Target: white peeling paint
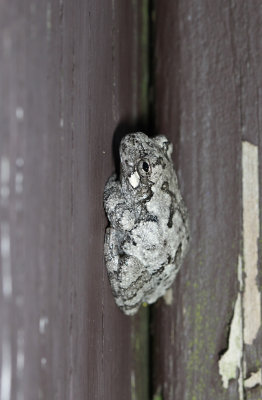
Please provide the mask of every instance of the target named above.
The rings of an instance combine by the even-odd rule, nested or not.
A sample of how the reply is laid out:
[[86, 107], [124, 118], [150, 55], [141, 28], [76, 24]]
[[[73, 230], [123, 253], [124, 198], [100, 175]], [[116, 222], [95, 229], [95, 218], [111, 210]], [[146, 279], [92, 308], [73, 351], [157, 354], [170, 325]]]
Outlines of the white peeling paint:
[[42, 334], [44, 334], [46, 331], [49, 321], [47, 316], [44, 316], [40, 318], [39, 323], [39, 332]]
[[[0, 323], [2, 324], [1, 347], [1, 352], [0, 387], [0, 400], [11, 400], [12, 372], [11, 343], [10, 344], [11, 334], [9, 326], [9, 321], [2, 320]], [[4, 221], [0, 221], [0, 260], [2, 284], [2, 299], [9, 304], [12, 293], [11, 257], [10, 228], [9, 223]], [[9, 207], [8, 199], [10, 190], [9, 188], [10, 184], [10, 161], [6, 156], [2, 156], [0, 160], [0, 187], [1, 205], [4, 207]]]
[[258, 246], [257, 242], [259, 237], [259, 190], [258, 167], [258, 147], [248, 142], [244, 141], [242, 144], [242, 180], [243, 202], [243, 250], [245, 273], [245, 287], [243, 299], [244, 319], [244, 342], [251, 345], [256, 336], [261, 323], [261, 296], [256, 281], [258, 270]]
[[140, 177], [137, 171], [136, 171], [130, 176], [129, 181], [132, 187], [134, 188], [138, 187], [138, 186], [140, 182]]
[[44, 367], [45, 367], [47, 363], [47, 359], [44, 357], [42, 357], [41, 360], [41, 366]]
[[24, 112], [23, 108], [19, 106], [19, 107], [16, 108], [16, 118], [19, 120], [23, 120], [24, 116]]
[[19, 350], [17, 352], [17, 369], [20, 373], [20, 370], [23, 370], [24, 366], [24, 352]]
[[171, 288], [169, 288], [166, 292], [164, 296], [163, 297], [163, 298], [165, 302], [165, 304], [170, 306], [172, 304], [173, 300], [173, 289]]
[[[236, 379], [238, 375], [238, 371], [242, 371], [241, 362], [243, 353], [242, 330], [241, 305], [241, 296], [239, 292], [235, 306], [233, 319], [230, 328], [229, 344], [228, 349], [219, 360], [219, 372], [222, 378], [223, 383], [223, 387], [227, 389], [231, 379]], [[240, 377], [243, 374], [239, 374]]]
[[2, 265], [2, 289], [3, 295], [5, 298], [9, 298], [12, 294], [12, 283], [11, 266], [11, 262], [10, 239], [10, 228], [8, 223], [2, 223], [1, 226], [1, 231], [0, 229], [1, 237], [0, 250]]
[[223, 355], [219, 361], [219, 371], [222, 377], [223, 387], [228, 388], [230, 379], [237, 379], [238, 375], [239, 400], [244, 400], [244, 390], [262, 384], [261, 369], [246, 379], [245, 356], [243, 353], [244, 349], [244, 344], [252, 345], [253, 342], [261, 325], [261, 296], [256, 282], [258, 271], [258, 252], [259, 224], [259, 190], [258, 167], [258, 147], [248, 142], [242, 142], [242, 186], [243, 208], [243, 248], [244, 272], [242, 266], [241, 257], [239, 257], [238, 268], [239, 291], [230, 328], [229, 343], [227, 352]]
[[11, 380], [12, 376], [11, 363], [11, 353], [10, 336], [8, 332], [7, 333], [5, 328], [3, 332], [2, 351], [2, 359], [1, 376], [0, 399], [3, 400], [11, 400]]
[[16, 366], [17, 374], [16, 395], [16, 400], [24, 400], [24, 391], [23, 393], [24, 388], [23, 381], [23, 377], [25, 361], [25, 337], [24, 330], [20, 328], [17, 332], [17, 345]]
[[20, 157], [16, 159], [16, 166], [20, 168], [23, 167], [24, 163], [24, 159]]
[[253, 388], [258, 385], [262, 385], [262, 372], [261, 367], [257, 372], [251, 373], [251, 376], [244, 381], [244, 385], [246, 389], [250, 389]]
[[234, 310], [233, 318], [231, 323], [229, 337], [228, 345], [228, 349], [222, 356], [219, 361], [219, 372], [222, 378], [224, 388], [227, 389], [231, 379], [236, 379], [238, 375], [239, 400], [244, 400], [243, 385], [243, 368], [242, 364], [243, 356], [243, 329], [242, 306], [242, 295], [241, 291], [242, 287], [242, 261], [239, 255], [238, 264], [238, 273], [240, 288], [235, 305]]
[[1, 166], [0, 177], [0, 192], [2, 200], [7, 200], [9, 196], [10, 191], [9, 187], [10, 175], [10, 164], [9, 159], [5, 156], [4, 155], [1, 159], [1, 163], [0, 168]]
[[46, 23], [47, 31], [50, 31], [52, 27], [52, 11], [50, 2], [47, 3], [46, 12]]
[[7, 200], [9, 196], [10, 192], [10, 190], [8, 186], [1, 186], [1, 197], [3, 200]]
[[16, 360], [17, 372], [18, 376], [21, 376], [24, 366], [24, 361], [25, 357], [24, 352], [24, 331], [22, 330], [18, 330], [17, 335], [17, 355]]

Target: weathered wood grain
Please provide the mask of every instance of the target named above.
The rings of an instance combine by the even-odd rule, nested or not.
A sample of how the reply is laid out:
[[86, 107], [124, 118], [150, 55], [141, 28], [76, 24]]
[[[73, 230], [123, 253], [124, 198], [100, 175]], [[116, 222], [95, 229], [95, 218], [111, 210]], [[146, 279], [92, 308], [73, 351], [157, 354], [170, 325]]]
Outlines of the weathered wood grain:
[[[0, 264], [0, 400], [71, 399], [149, 399], [151, 389], [154, 400], [183, 399], [240, 399], [244, 393], [247, 399], [258, 400], [261, 396], [261, 384], [247, 389], [249, 376], [261, 368], [261, 325], [253, 340], [247, 325], [244, 285], [240, 294], [242, 311], [243, 357], [240, 362], [243, 377], [230, 380], [228, 389], [223, 388], [219, 362], [229, 346], [235, 304], [241, 284], [238, 278], [238, 264], [244, 268], [243, 280], [245, 285], [258, 252], [259, 274], [255, 281], [250, 278], [252, 291], [261, 286], [261, 215], [260, 220], [260, 237], [248, 247], [247, 242], [254, 232], [245, 229], [245, 190], [256, 195], [256, 188], [245, 186], [243, 154], [248, 148], [252, 168], [258, 169], [257, 185], [260, 210], [262, 206], [261, 90], [262, 84], [262, 6], [258, 0], [250, 2], [166, 1], [70, 1], [64, 0], [32, 2], [28, 0], [8, 2], [4, 0], [0, 6]], [[174, 161], [191, 219], [191, 248], [171, 293], [151, 308], [151, 326], [148, 325], [148, 309], [142, 309], [136, 318], [125, 317], [116, 307], [110, 290], [103, 259], [103, 239], [106, 222], [102, 202], [104, 183], [115, 167], [113, 157], [122, 134], [144, 128], [147, 133], [157, 132], [168, 136], [174, 144]], [[147, 92], [150, 74], [154, 69], [154, 108], [148, 121], [152, 93]], [[258, 307], [251, 307], [254, 324], [261, 324]], [[155, 43], [151, 49], [148, 40], [153, 30]], [[150, 354], [148, 346], [149, 328], [151, 333]], [[148, 23], [149, 11], [152, 19], [150, 30]], [[250, 248], [255, 249], [249, 261]]]
[[126, 317], [116, 308], [109, 285], [103, 259], [103, 244], [106, 221], [102, 203], [104, 184], [114, 169], [112, 153], [113, 133], [119, 125], [126, 128], [131, 124], [135, 125], [141, 115], [146, 118], [147, 106], [147, 2], [111, 1], [71, 1], [65, 0], [34, 2], [27, 0], [10, 2], [3, 0], [0, 6], [0, 116], [1, 207], [0, 212], [1, 237], [0, 364], [0, 396], [2, 400], [71, 399], [122, 399], [147, 398], [148, 385], [145, 364], [147, 350], [146, 337], [141, 335], [141, 348], [135, 349], [135, 341], [131, 334], [144, 328], [146, 319], [141, 314], [137, 322]]
[[[173, 287], [173, 302], [167, 306], [163, 300], [153, 307], [153, 391], [157, 399], [192, 399], [196, 400], [217, 399], [241, 399], [241, 392], [236, 379], [229, 382], [229, 389], [223, 388], [217, 363], [228, 345], [227, 341], [239, 284], [237, 274], [238, 259], [243, 256], [242, 227], [242, 141], [246, 140], [259, 146], [260, 174], [260, 210], [261, 205], [261, 113], [262, 45], [261, 41], [262, 9], [260, 2], [213, 2], [192, 0], [176, 2], [156, 2], [155, 18], [156, 22], [155, 37], [155, 106], [157, 131], [167, 135], [175, 144], [174, 159], [180, 182], [191, 217], [191, 247], [184, 265]], [[244, 348], [244, 360], [252, 359], [249, 371], [259, 369], [261, 365], [261, 340], [257, 339], [253, 355]], [[246, 390], [246, 398], [261, 399], [261, 385], [251, 390]], [[260, 236], [260, 263], [261, 267], [261, 240]]]

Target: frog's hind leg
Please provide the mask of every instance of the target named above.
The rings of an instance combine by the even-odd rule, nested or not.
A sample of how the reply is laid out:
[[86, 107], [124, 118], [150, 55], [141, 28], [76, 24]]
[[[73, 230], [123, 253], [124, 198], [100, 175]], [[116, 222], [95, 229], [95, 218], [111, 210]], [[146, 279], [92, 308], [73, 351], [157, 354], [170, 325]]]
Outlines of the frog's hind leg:
[[108, 227], [106, 230], [105, 236], [104, 249], [105, 261], [109, 279], [112, 289], [114, 297], [117, 297], [119, 292], [118, 278], [119, 264], [119, 250], [117, 245], [119, 238], [119, 232], [112, 228]]
[[144, 299], [144, 295], [151, 286], [151, 276], [146, 269], [140, 262], [137, 258], [129, 255], [124, 255], [121, 257], [120, 264], [118, 274], [118, 281], [119, 289], [118, 298], [116, 298], [116, 302], [127, 315], [132, 315], [136, 313]]
[[136, 313], [144, 299], [146, 293], [152, 289], [152, 277], [142, 263], [135, 257], [124, 253], [118, 244], [123, 242], [120, 232], [112, 228], [108, 227], [106, 230], [104, 247], [106, 267], [107, 269], [110, 282], [116, 303], [126, 315], [132, 315]]

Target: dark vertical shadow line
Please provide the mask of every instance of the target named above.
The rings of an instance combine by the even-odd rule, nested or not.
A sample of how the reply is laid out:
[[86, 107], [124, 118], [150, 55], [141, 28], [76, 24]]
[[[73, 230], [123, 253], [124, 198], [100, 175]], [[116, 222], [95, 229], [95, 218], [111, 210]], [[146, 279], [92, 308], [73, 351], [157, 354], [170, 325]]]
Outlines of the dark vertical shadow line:
[[150, 133], [151, 131], [153, 136], [157, 134], [156, 130], [155, 121], [155, 14], [156, 10], [155, 5], [155, 0], [149, 0], [148, 5], [148, 64], [148, 126]]
[[[155, 4], [155, 0], [149, 0], [148, 5], [148, 86], [148, 126], [149, 130], [153, 135], [157, 134], [156, 130], [155, 121], [155, 39], [156, 31], [155, 22], [156, 14], [155, 16], [156, 9]], [[153, 383], [154, 371], [154, 361], [153, 357], [154, 353], [154, 344], [152, 328], [153, 317], [152, 306], [149, 306], [148, 324], [148, 328], [147, 332], [148, 336], [148, 386], [149, 399], [153, 399], [153, 393], [154, 387]]]

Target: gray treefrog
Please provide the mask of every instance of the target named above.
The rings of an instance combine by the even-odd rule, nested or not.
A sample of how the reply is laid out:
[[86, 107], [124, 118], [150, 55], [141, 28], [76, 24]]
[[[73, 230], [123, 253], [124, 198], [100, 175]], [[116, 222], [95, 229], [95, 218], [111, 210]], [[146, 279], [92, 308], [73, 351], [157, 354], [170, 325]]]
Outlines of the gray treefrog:
[[117, 304], [127, 316], [135, 314], [142, 302], [152, 303], [162, 296], [172, 284], [180, 267], [188, 248], [189, 240], [189, 227], [188, 214], [180, 193], [171, 157], [172, 145], [164, 135], [151, 138], [141, 132], [125, 135], [120, 144], [120, 181], [114, 173], [106, 184], [104, 192], [104, 207], [109, 220], [109, 226], [106, 230], [104, 248], [106, 266], [113, 293]]

